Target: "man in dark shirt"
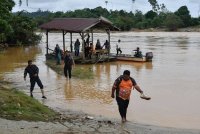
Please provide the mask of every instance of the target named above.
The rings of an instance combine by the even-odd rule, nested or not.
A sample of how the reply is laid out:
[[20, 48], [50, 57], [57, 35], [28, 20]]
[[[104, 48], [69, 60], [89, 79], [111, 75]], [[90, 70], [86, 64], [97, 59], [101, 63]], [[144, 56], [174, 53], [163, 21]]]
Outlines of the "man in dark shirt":
[[67, 79], [68, 75], [70, 80], [71, 78], [72, 65], [75, 65], [73, 58], [69, 52], [68, 52], [65, 57], [64, 60], [65, 65], [64, 66], [64, 74]]
[[46, 99], [46, 97], [44, 95], [43, 85], [38, 75], [39, 71], [39, 69], [36, 65], [32, 64], [32, 60], [29, 60], [28, 62], [28, 66], [25, 68], [24, 73], [24, 80], [26, 80], [27, 73], [29, 74], [31, 86], [30, 87], [30, 96], [33, 97], [33, 94], [32, 93], [34, 89], [35, 83], [37, 83], [41, 90], [42, 94], [42, 98]]

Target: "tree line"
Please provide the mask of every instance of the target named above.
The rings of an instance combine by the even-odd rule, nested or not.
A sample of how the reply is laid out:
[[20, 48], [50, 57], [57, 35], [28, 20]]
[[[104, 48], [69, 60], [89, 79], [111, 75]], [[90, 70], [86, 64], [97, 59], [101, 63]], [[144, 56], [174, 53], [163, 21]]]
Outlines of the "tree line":
[[187, 7], [188, 6], [183, 6], [178, 9], [174, 13], [167, 10], [164, 4], [159, 4], [154, 0], [148, 0], [152, 6], [152, 10], [149, 11], [143, 14], [142, 11], [137, 10], [134, 12], [127, 12], [124, 10], [108, 10], [100, 6], [93, 9], [85, 8], [72, 11], [62, 12], [60, 11], [54, 12], [38, 10], [39, 11], [28, 13], [30, 12], [22, 11], [14, 13], [11, 12], [15, 4], [12, 0], [1, 0], [0, 5], [0, 43], [16, 44], [20, 45], [21, 44], [36, 44], [40, 40], [40, 36], [35, 34], [34, 31], [37, 30], [40, 25], [49, 21], [55, 18], [97, 18], [101, 16], [108, 18], [112, 23], [123, 31], [127, 31], [131, 30], [135, 28], [139, 29], [158, 28], [164, 28], [170, 31], [174, 31], [179, 28], [183, 28], [192, 26], [196, 26], [200, 24], [200, 18], [195, 18], [191, 17], [190, 12]]
[[153, 28], [165, 28], [170, 31], [174, 31], [178, 29], [178, 28], [182, 28], [192, 26], [196, 26], [200, 24], [200, 18], [195, 18], [191, 17], [190, 12], [187, 7], [188, 6], [183, 6], [178, 9], [174, 12], [171, 12], [166, 9], [164, 5], [160, 5], [159, 8], [157, 4], [157, 7], [151, 8], [153, 9], [143, 14], [142, 11], [137, 10], [133, 13], [134, 12], [127, 12], [123, 10], [111, 10], [109, 11], [105, 8], [101, 7], [97, 7], [93, 9], [85, 8], [72, 11], [63, 12], [59, 11], [57, 12], [43, 11], [39, 10], [36, 12], [29, 13], [24, 11], [23, 15], [33, 18], [35, 22], [36, 22], [38, 26], [51, 20], [54, 18], [71, 18], [69, 17], [78, 18], [97, 18], [101, 16], [105, 17], [112, 21], [114, 25], [118, 27], [123, 31], [128, 31], [134, 28], [142, 29]]
[[24, 45], [37, 44], [37, 43], [41, 38], [40, 36], [35, 34], [35, 30], [37, 29], [37, 23], [34, 19], [27, 16], [24, 16], [22, 12], [14, 13], [14, 15], [11, 11], [15, 4], [13, 0], [0, 0], [0, 44], [8, 44], [9, 46], [14, 45]]

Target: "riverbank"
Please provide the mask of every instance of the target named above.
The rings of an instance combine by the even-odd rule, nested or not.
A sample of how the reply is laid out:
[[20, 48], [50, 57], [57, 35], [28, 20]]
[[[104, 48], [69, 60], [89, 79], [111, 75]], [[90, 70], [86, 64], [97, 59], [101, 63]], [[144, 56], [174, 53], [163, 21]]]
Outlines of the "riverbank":
[[[0, 93], [1, 97], [0, 103], [1, 111], [0, 126], [0, 130], [1, 134], [16, 134], [14, 133], [23, 134], [27, 133], [32, 134], [69, 134], [67, 133], [76, 134], [99, 134], [103, 133], [116, 134], [136, 134], [134, 133], [144, 134], [148, 133], [149, 134], [159, 133], [166, 134], [196, 134], [200, 133], [200, 130], [192, 130], [169, 128], [161, 127], [139, 124], [131, 122], [127, 122], [122, 124], [120, 120], [111, 119], [107, 119], [103, 117], [90, 115], [80, 112], [74, 111], [64, 111], [57, 109], [53, 109], [57, 111], [54, 112], [41, 104], [36, 100], [20, 92], [16, 89], [12, 89], [10, 85], [12, 83], [4, 82], [0, 82]], [[29, 114], [26, 113], [27, 109]], [[7, 106], [7, 109], [4, 108]], [[29, 103], [30, 105], [26, 104]], [[47, 102], [49, 98], [48, 97]]]
[[[53, 111], [47, 107], [41, 104], [36, 100], [22, 93], [18, 93], [17, 89], [12, 89], [9, 85], [10, 83], [5, 82], [1, 82], [0, 85], [1, 97], [0, 104], [1, 110], [12, 111], [10, 112], [1, 111], [0, 126], [0, 130], [1, 134], [33, 134], [37, 133], [38, 134], [100, 134], [104, 133], [109, 134], [156, 134], [154, 133], [163, 134], [199, 134], [200, 130], [195, 130], [181, 129], [161, 127], [142, 124], [131, 122], [121, 123], [121, 120], [109, 119], [105, 118], [101, 116], [97, 116], [89, 115], [85, 113], [76, 111], [65, 111], [58, 109], [53, 109], [57, 112], [53, 112]], [[39, 115], [40, 118], [36, 117], [32, 118], [23, 118], [27, 116], [27, 115], [24, 109], [28, 109], [30, 113], [29, 117], [35, 115]], [[8, 104], [13, 104], [14, 106], [9, 106]], [[8, 109], [3, 108], [8, 105]], [[30, 105], [26, 104], [29, 103]], [[47, 112], [44, 111], [51, 111]]]
[[84, 114], [82, 114], [75, 112], [65, 112], [66, 116], [68, 119], [67, 121], [57, 122], [36, 122], [18, 121], [14, 121], [3, 119], [0, 118], [0, 128], [1, 134], [37, 134], [89, 134], [199, 134], [200, 132], [200, 131], [196, 130], [189, 130], [183, 129], [169, 128], [146, 125], [128, 122], [123, 124], [120, 121], [104, 119], [103, 117], [95, 117], [93, 118]]
[[155, 28], [141, 29], [135, 29], [135, 28], [130, 31], [135, 32], [200, 32], [200, 26], [196, 26], [192, 27], [180, 28], [175, 31], [170, 31], [165, 28]]

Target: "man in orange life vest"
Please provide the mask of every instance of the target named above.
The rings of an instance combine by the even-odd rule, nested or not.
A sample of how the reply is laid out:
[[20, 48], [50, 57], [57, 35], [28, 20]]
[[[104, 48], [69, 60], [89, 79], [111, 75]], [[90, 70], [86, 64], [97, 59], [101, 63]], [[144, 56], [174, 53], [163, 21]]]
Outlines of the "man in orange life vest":
[[136, 90], [142, 94], [143, 94], [143, 92], [137, 84], [135, 80], [131, 77], [130, 76], [130, 72], [129, 70], [125, 70], [121, 76], [116, 79], [113, 85], [112, 90], [111, 97], [114, 98], [115, 96], [114, 94], [116, 90], [116, 99], [118, 106], [119, 112], [121, 116], [122, 120], [122, 122], [126, 122], [126, 115], [129, 102], [131, 91], [131, 90], [135, 88]]

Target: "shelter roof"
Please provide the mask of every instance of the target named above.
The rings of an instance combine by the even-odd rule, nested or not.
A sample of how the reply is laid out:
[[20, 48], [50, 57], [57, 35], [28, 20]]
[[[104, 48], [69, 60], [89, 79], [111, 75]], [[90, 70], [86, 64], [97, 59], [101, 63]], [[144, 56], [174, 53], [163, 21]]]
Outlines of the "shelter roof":
[[108, 29], [116, 31], [120, 31], [119, 30], [117, 27], [113, 26], [112, 22], [107, 19], [103, 17], [99, 17], [101, 18], [58, 18], [54, 19], [51, 21], [41, 25], [40, 28], [46, 30], [63, 30], [67, 32], [72, 32], [77, 33], [86, 31], [90, 29]]

